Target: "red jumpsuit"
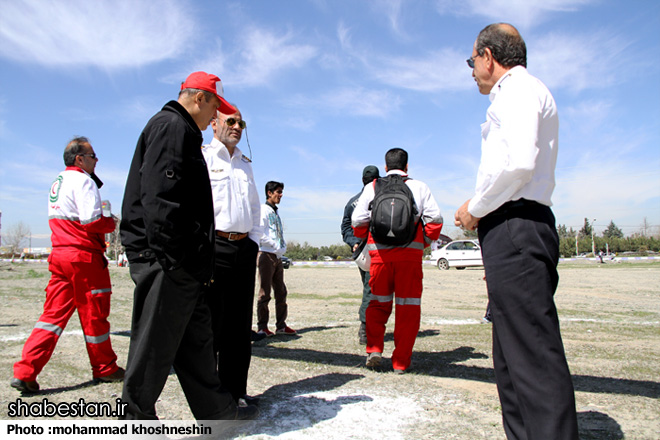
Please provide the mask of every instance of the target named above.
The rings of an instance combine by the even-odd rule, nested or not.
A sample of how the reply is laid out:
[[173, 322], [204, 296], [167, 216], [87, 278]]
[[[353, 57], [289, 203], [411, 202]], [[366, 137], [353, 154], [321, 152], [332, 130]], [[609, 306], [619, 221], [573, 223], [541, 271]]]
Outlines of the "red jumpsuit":
[[73, 313], [77, 308], [82, 328], [94, 378], [108, 376], [118, 370], [116, 362], [117, 357], [110, 343], [110, 326], [107, 320], [110, 310], [111, 282], [104, 253], [105, 247], [104, 234], [114, 231], [115, 223], [111, 217], [103, 217], [99, 189], [89, 175], [78, 167], [67, 167], [54, 182], [49, 197], [49, 221], [53, 250], [48, 260], [51, 278], [46, 288], [46, 298], [43, 312], [24, 346], [21, 360], [14, 365], [14, 377], [24, 381], [34, 381], [50, 358], [60, 336]]
[[[419, 215], [426, 225], [419, 224], [414, 240], [409, 245], [401, 247], [381, 245], [375, 242], [369, 232], [370, 211], [368, 206], [374, 197], [374, 184], [366, 186], [358, 201], [352, 216], [352, 225], [357, 238], [367, 238], [367, 248], [371, 257], [370, 274], [370, 285], [372, 293], [372, 299], [366, 311], [367, 353], [383, 353], [386, 325], [392, 310], [393, 302], [396, 302], [394, 338], [395, 349], [392, 355], [393, 369], [406, 370], [410, 365], [413, 348], [420, 325], [421, 309], [421, 298], [423, 286], [422, 260], [424, 248], [439, 237], [443, 222], [439, 208], [427, 185], [409, 178], [406, 182], [413, 194]], [[391, 170], [388, 174], [400, 174], [407, 176], [399, 170]]]

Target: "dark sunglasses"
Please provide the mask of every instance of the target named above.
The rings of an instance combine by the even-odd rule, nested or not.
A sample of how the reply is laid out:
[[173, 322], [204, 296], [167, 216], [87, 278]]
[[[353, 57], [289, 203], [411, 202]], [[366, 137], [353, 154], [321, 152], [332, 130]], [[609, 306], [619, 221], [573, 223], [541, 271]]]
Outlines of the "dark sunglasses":
[[227, 118], [225, 121], [226, 125], [230, 127], [237, 123], [241, 129], [245, 129], [246, 126], [246, 122], [243, 120], [238, 120], [234, 118]]
[[94, 159], [97, 159], [97, 157], [95, 153], [89, 153], [87, 154], [78, 154], [78, 156], [92, 157], [90, 158]]
[[474, 69], [475, 65], [475, 59], [478, 57], [483, 56], [483, 52], [482, 54], [476, 53], [478, 54], [474, 57], [471, 57], [468, 59], [466, 61], [468, 65], [471, 69]]

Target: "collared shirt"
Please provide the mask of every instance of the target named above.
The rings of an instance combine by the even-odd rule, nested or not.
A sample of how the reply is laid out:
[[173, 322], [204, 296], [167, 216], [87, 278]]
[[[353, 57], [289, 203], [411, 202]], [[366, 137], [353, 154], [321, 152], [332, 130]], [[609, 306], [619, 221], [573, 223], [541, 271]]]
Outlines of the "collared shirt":
[[286, 243], [283, 236], [283, 228], [280, 216], [277, 211], [277, 207], [267, 202], [261, 206], [261, 226], [263, 230], [263, 234], [260, 241], [260, 251], [263, 252], [273, 253], [281, 258], [286, 251]]
[[523, 198], [551, 206], [551, 196], [555, 186], [554, 172], [557, 159], [558, 137], [558, 116], [555, 102], [550, 92], [542, 82], [529, 74], [523, 66], [516, 66], [505, 73], [493, 87], [489, 96], [491, 104], [487, 112], [487, 121], [481, 126], [482, 140], [482, 155], [477, 177], [475, 193], [468, 206], [468, 210], [473, 216], [481, 218], [507, 202]]
[[212, 189], [215, 219], [215, 229], [226, 232], [249, 233], [249, 238], [259, 244], [262, 231], [260, 224], [260, 203], [250, 160], [243, 155], [240, 149], [236, 147], [231, 158], [227, 147], [214, 137], [210, 144], [204, 146], [202, 152], [206, 161]]

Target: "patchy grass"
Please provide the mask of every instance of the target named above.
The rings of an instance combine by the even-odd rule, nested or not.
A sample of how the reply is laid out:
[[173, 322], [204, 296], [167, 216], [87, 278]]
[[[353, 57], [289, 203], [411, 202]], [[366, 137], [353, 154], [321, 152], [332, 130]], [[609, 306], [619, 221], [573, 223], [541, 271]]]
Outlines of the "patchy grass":
[[[375, 371], [365, 368], [365, 349], [357, 342], [358, 316], [362, 288], [359, 274], [354, 267], [303, 267], [296, 265], [284, 273], [289, 292], [289, 316], [286, 323], [300, 332], [297, 336], [277, 336], [254, 343], [248, 392], [262, 398], [262, 413], [259, 420], [242, 428], [236, 435], [248, 439], [368, 438], [389, 439], [504, 439], [491, 359], [491, 324], [480, 324], [487, 302], [483, 270], [443, 271], [425, 265], [421, 326], [413, 354], [411, 370], [401, 377], [393, 373], [389, 359], [393, 349], [394, 317], [388, 322], [383, 367]], [[660, 282], [660, 262], [634, 262], [615, 264], [560, 264], [560, 285], [555, 297], [560, 317], [564, 342], [575, 386], [580, 433], [582, 439], [660, 439]], [[0, 366], [9, 381], [13, 364], [20, 356], [21, 348], [41, 310], [48, 273], [46, 264], [22, 264], [0, 271]], [[52, 402], [85, 400], [113, 402], [121, 392], [121, 384], [90, 385], [91, 373], [77, 318], [72, 319], [62, 336], [52, 359], [38, 379], [46, 394], [24, 397], [24, 401], [39, 401], [46, 396]], [[132, 309], [133, 285], [126, 268], [112, 268], [112, 341], [121, 365], [125, 366]], [[192, 417], [176, 377], [172, 373], [156, 407], [163, 419], [188, 420]], [[5, 408], [20, 395], [7, 386], [0, 388], [0, 406]], [[274, 319], [274, 305], [271, 301], [271, 319]]]

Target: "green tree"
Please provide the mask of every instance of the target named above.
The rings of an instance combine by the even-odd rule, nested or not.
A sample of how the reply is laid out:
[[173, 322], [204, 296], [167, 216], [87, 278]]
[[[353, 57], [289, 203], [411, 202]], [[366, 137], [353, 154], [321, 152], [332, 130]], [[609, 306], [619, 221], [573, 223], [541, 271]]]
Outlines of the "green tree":
[[590, 237], [592, 233], [593, 229], [592, 226], [587, 218], [585, 218], [583, 227], [580, 229], [579, 234], [580, 237]]
[[610, 238], [623, 238], [624, 235], [622, 231], [615, 224], [611, 219], [610, 223], [605, 231], [603, 231], [603, 237]]

